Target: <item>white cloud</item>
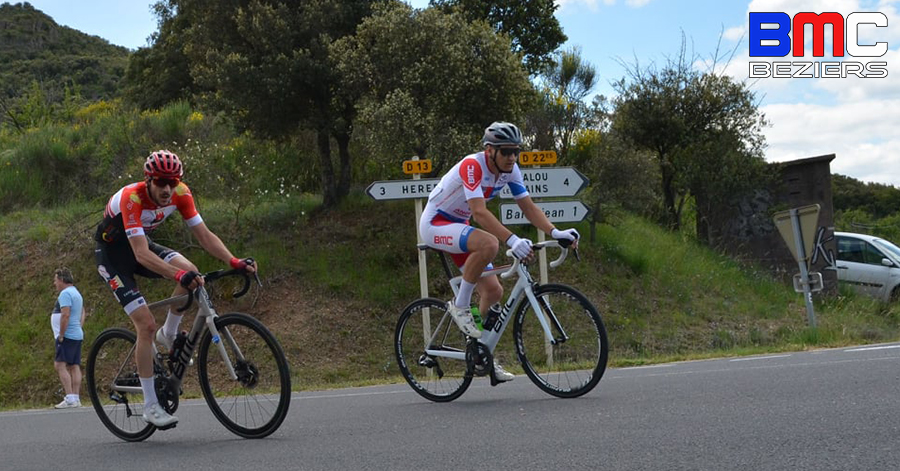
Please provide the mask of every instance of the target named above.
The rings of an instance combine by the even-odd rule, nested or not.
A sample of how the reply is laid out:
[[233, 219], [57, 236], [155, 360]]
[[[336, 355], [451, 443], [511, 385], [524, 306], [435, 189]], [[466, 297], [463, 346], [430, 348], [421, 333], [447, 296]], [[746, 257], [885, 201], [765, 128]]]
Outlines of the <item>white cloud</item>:
[[[781, 78], [749, 79], [749, 61], [833, 61], [830, 28], [826, 28], [826, 58], [812, 58], [812, 34], [805, 34], [805, 57], [750, 58], [747, 37], [730, 64], [718, 64], [717, 71], [747, 82], [760, 100], [760, 109], [773, 125], [764, 130], [768, 146], [766, 154], [769, 161], [786, 161], [833, 153], [837, 156], [831, 165], [832, 171], [865, 181], [889, 184], [900, 187], [900, 141], [896, 128], [900, 121], [900, 51], [900, 20], [895, 1], [851, 0], [751, 0], [747, 12], [784, 12], [791, 16], [799, 12], [838, 12], [845, 16], [853, 12], [883, 12], [888, 18], [890, 28], [876, 28], [866, 25], [859, 28], [861, 44], [889, 43], [889, 52], [882, 58], [864, 58], [842, 57], [846, 61], [868, 62], [872, 60], [887, 62], [888, 76], [884, 78]], [[741, 25], [734, 25], [726, 31], [726, 39], [740, 40], [739, 33], [746, 33], [749, 22]], [[697, 66], [708, 68], [708, 62]]]
[[[555, 0], [555, 2], [559, 7], [559, 11], [564, 11], [569, 12], [577, 9], [580, 7], [587, 7], [590, 11], [594, 12], [598, 11], [600, 3], [604, 6], [612, 6], [616, 4], [618, 0]], [[639, 8], [645, 6], [653, 0], [625, 0], [624, 3], [628, 6], [634, 8]]]
[[723, 35], [723, 39], [731, 41], [738, 41], [746, 37], [747, 31], [747, 26], [739, 26], [726, 29]]
[[768, 144], [767, 161], [785, 161], [834, 153], [836, 158], [831, 165], [832, 171], [862, 180], [900, 186], [900, 138], [896, 137], [896, 123], [900, 122], [900, 99], [828, 105], [814, 105], [799, 103], [785, 103], [762, 106], [761, 110], [774, 125], [765, 132]]

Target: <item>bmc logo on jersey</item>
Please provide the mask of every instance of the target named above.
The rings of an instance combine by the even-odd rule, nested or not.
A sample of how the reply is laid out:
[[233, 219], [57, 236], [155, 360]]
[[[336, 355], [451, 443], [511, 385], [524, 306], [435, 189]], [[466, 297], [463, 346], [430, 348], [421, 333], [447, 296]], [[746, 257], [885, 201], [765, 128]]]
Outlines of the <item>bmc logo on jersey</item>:
[[[784, 57], [791, 53], [793, 57], [805, 57], [805, 26], [811, 25], [813, 57], [823, 57], [825, 53], [826, 24], [831, 26], [832, 54], [833, 58], [843, 58], [846, 54], [855, 58], [883, 57], [888, 49], [888, 42], [876, 42], [872, 44], [867, 40], [860, 44], [860, 32], [864, 31], [869, 37], [884, 33], [876, 29], [888, 27], [887, 15], [877, 12], [856, 12], [848, 14], [845, 19], [840, 13], [832, 12], [817, 13], [805, 12], [795, 14], [793, 19], [785, 12], [750, 12], [749, 17], [749, 57]], [[798, 61], [750, 62], [750, 78], [845, 78], [850, 75], [865, 78], [885, 78], [888, 74], [886, 61], [859, 61], [835, 60], [831, 61]], [[788, 34], [793, 32], [793, 40]]]
[[480, 164], [474, 159], [466, 159], [461, 163], [459, 173], [460, 173], [460, 177], [464, 185], [468, 190], [473, 191], [479, 187], [482, 179], [482, 172]]

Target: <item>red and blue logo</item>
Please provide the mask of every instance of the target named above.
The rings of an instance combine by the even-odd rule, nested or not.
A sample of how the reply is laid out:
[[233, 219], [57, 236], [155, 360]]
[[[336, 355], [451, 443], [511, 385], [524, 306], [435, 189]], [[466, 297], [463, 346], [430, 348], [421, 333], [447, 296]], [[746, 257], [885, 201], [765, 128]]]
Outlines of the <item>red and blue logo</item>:
[[836, 60], [811, 62], [797, 61], [788, 62], [776, 61], [770, 62], [750, 61], [750, 78], [780, 78], [795, 77], [824, 78], [845, 78], [850, 75], [865, 78], [883, 78], [888, 76], [887, 63], [882, 61], [865, 61], [837, 60], [846, 56], [857, 58], [883, 57], [888, 51], [888, 42], [860, 43], [860, 32], [877, 33], [877, 28], [886, 28], [888, 24], [887, 16], [879, 12], [853, 12], [845, 16], [836, 12], [813, 13], [809, 12], [796, 13], [792, 18], [785, 12], [750, 12], [749, 17], [749, 57], [784, 57], [790, 54], [794, 57], [805, 57], [806, 26], [811, 26], [812, 57], [824, 57], [826, 48], [826, 25], [830, 26], [832, 43], [831, 54]]

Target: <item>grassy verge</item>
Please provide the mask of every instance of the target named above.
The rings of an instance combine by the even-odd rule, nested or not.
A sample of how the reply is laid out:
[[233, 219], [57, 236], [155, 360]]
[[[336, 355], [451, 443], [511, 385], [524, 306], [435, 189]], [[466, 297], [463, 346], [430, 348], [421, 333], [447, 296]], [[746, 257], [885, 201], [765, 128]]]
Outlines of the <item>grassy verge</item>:
[[[317, 199], [304, 197], [240, 208], [228, 201], [201, 201], [201, 211], [208, 225], [239, 255], [259, 259], [265, 286], [240, 301], [216, 298], [218, 311], [242, 310], [258, 317], [278, 336], [288, 355], [297, 389], [305, 389], [399, 381], [391, 343], [396, 315], [419, 294], [412, 202], [374, 202], [356, 193], [337, 211], [316, 214]], [[597, 305], [609, 330], [612, 366], [889, 341], [897, 339], [900, 308], [848, 295], [816, 300], [819, 328], [808, 329], [801, 296], [761, 272], [744, 266], [633, 216], [623, 214], [598, 227], [596, 240], [583, 240], [581, 262], [572, 261], [550, 272], [551, 281], [575, 285]], [[85, 357], [97, 333], [109, 326], [132, 326], [94, 270], [92, 232], [103, 203], [70, 205], [64, 209], [7, 214], [0, 221], [0, 262], [5, 268], [0, 276], [0, 352], [0, 408], [46, 407], [58, 401], [59, 382], [52, 367], [53, 348], [48, 316], [56, 297], [51, 284], [53, 269], [62, 264], [72, 268], [91, 314], [86, 327]], [[223, 268], [197, 248], [179, 223], [168, 221], [153, 239], [183, 252], [203, 270]], [[429, 292], [437, 298], [451, 297], [435, 257], [429, 260]], [[172, 292], [170, 281], [144, 281], [140, 288], [149, 299], [158, 299]], [[510, 335], [498, 349], [499, 360], [516, 372]], [[533, 237], [533, 229], [516, 228], [519, 234]], [[590, 232], [586, 224], [577, 226], [583, 235]]]

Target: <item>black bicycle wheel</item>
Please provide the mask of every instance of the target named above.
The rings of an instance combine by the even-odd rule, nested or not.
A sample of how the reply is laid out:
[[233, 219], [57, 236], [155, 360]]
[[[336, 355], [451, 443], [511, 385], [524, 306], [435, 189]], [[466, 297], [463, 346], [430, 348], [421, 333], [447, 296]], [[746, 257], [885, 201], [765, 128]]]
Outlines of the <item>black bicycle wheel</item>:
[[[127, 329], [113, 328], [103, 331], [94, 342], [87, 359], [86, 374], [87, 388], [94, 408], [103, 424], [116, 436], [126, 441], [143, 441], [155, 432], [156, 427], [143, 420], [143, 395], [140, 391], [140, 383], [134, 358], [135, 334]], [[121, 391], [122, 387], [129, 387], [133, 392]]]
[[[535, 295], [541, 307], [541, 313], [535, 313], [531, 303], [525, 301], [518, 307], [514, 328], [514, 337], [518, 356], [528, 377], [542, 390], [554, 396], [565, 398], [578, 397], [592, 390], [600, 380], [605, 371], [608, 358], [608, 345], [607, 334], [601, 318], [596, 309], [585, 296], [573, 288], [565, 285], [549, 284], [536, 287]], [[538, 315], [547, 320], [554, 338], [553, 342], [548, 341]]]
[[[202, 338], [198, 353], [198, 373], [200, 386], [207, 403], [215, 416], [227, 429], [244, 438], [263, 438], [276, 431], [286, 417], [290, 403], [291, 385], [289, 366], [280, 344], [264, 325], [250, 315], [239, 313], [230, 313], [219, 317], [214, 322], [221, 336], [213, 339], [209, 330]], [[237, 379], [233, 379], [228, 367], [219, 351], [219, 344], [224, 347]], [[233, 345], [227, 339], [228, 333], [234, 341]]]
[[[466, 338], [450, 317], [446, 302], [431, 298], [416, 300], [405, 308], [399, 318], [395, 333], [395, 352], [401, 373], [413, 389], [419, 394], [427, 399], [437, 402], [449, 402], [461, 396], [472, 382], [472, 375], [466, 375], [466, 364], [464, 357], [466, 346]], [[459, 360], [443, 356], [426, 354], [426, 349], [448, 354], [459, 355]]]

